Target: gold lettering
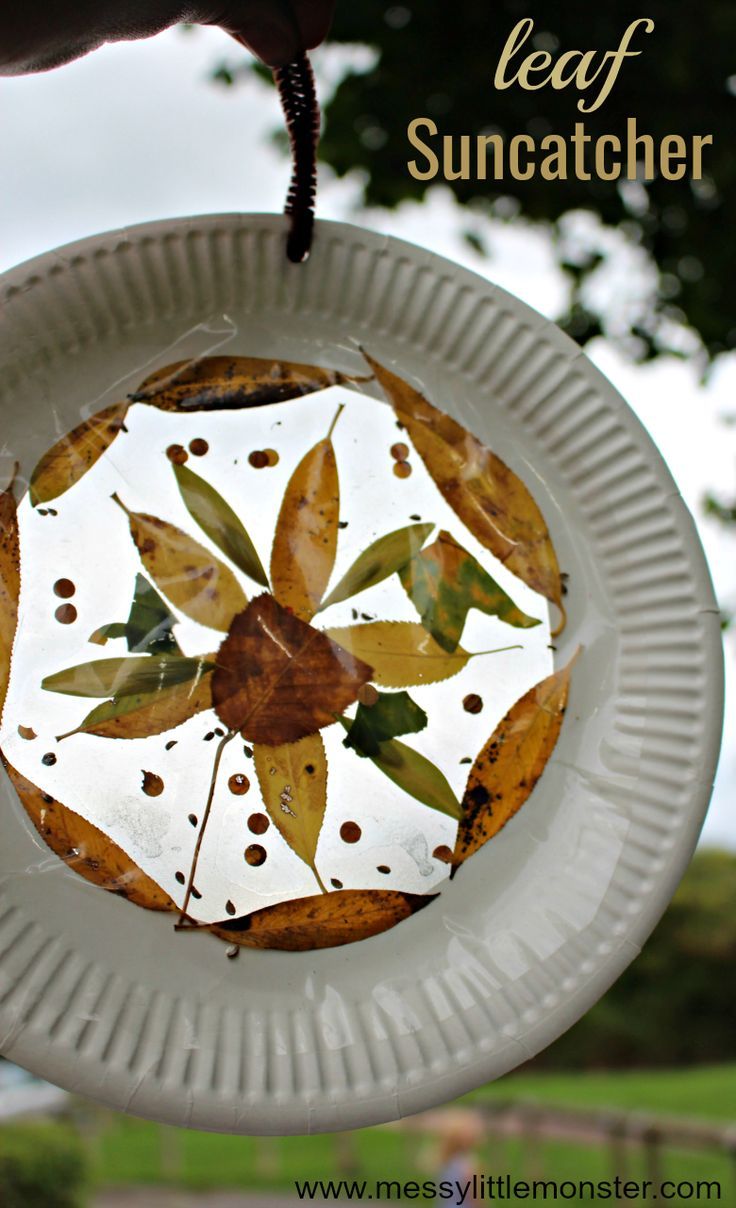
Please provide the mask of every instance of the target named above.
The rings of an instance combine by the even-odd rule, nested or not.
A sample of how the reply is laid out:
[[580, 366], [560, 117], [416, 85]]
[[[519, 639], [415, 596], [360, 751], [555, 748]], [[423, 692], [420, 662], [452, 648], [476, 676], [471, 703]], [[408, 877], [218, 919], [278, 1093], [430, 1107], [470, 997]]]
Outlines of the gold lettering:
[[602, 135], [597, 140], [595, 146], [595, 167], [597, 176], [602, 180], [609, 181], [618, 179], [621, 174], [621, 163], [617, 161], [612, 162], [610, 167], [606, 167], [606, 158], [605, 153], [606, 145], [610, 145], [613, 152], [620, 154], [621, 150], [621, 141], [617, 136], [609, 135]]
[[627, 179], [634, 180], [639, 178], [637, 159], [639, 146], [643, 145], [644, 155], [644, 166], [643, 179], [651, 181], [654, 177], [654, 146], [652, 136], [645, 134], [637, 136], [636, 129], [637, 125], [636, 118], [630, 116], [627, 120]]
[[591, 136], [586, 134], [584, 124], [580, 122], [576, 122], [574, 132], [571, 138], [575, 154], [575, 174], [578, 180], [589, 181], [592, 177], [585, 167], [585, 146], [591, 142]]
[[439, 160], [431, 148], [418, 137], [417, 131], [422, 127], [431, 136], [437, 134], [438, 130], [435, 122], [431, 118], [421, 117], [413, 120], [407, 128], [407, 135], [411, 146], [423, 154], [429, 166], [423, 171], [418, 167], [416, 160], [409, 161], [407, 165], [409, 173], [413, 178], [421, 181], [433, 179], [437, 175], [439, 168]]
[[491, 145], [493, 149], [493, 176], [495, 180], [503, 180], [503, 164], [504, 142], [503, 136], [499, 134], [491, 135], [478, 135], [476, 147], [477, 165], [477, 180], [483, 180], [487, 179], [487, 171], [488, 149]]
[[507, 80], [505, 78], [505, 70], [510, 61], [530, 35], [534, 27], [534, 20], [529, 17], [518, 22], [508, 37], [497, 66], [494, 78], [494, 85], [496, 89], [502, 90], [511, 86], [517, 78], [516, 73]]
[[606, 61], [610, 59], [610, 68], [597, 97], [587, 108], [583, 97], [579, 99], [577, 105], [580, 112], [585, 113], [591, 113], [600, 107], [609, 95], [618, 76], [625, 59], [629, 57], [637, 57], [642, 51], [630, 51], [628, 47], [637, 28], [642, 24], [645, 28], [644, 32], [651, 33], [655, 27], [654, 21], [649, 18], [640, 18], [629, 25], [623, 35], [620, 45], [616, 51], [606, 53], [600, 66], [592, 76], [579, 86], [586, 88], [597, 78], [604, 66]]
[[[470, 138], [467, 134], [459, 136], [459, 140], [450, 135], [444, 135], [443, 140], [443, 158], [444, 178], [449, 181], [470, 179]], [[455, 144], [459, 141], [460, 147], [460, 167], [457, 171], [454, 166], [454, 152]]]
[[520, 166], [519, 157], [519, 151], [523, 144], [529, 153], [533, 152], [535, 148], [534, 140], [531, 136], [522, 134], [512, 137], [509, 147], [509, 169], [513, 178], [517, 180], [528, 180], [534, 176], [535, 168], [534, 162], [527, 161], [527, 165], [525, 169]]
[[698, 180], [702, 179], [702, 148], [707, 145], [713, 145], [713, 136], [705, 136], [693, 135], [693, 164], [692, 179]]
[[685, 174], [685, 165], [681, 163], [671, 167], [672, 160], [682, 159], [686, 154], [686, 143], [683, 137], [675, 135], [663, 137], [660, 146], [660, 169], [663, 177], [668, 180], [675, 180], [682, 179]]
[[545, 135], [541, 143], [541, 151], [550, 152], [542, 161], [540, 170], [543, 178], [549, 180], [567, 179], [567, 165], [566, 144], [564, 138], [558, 134]]

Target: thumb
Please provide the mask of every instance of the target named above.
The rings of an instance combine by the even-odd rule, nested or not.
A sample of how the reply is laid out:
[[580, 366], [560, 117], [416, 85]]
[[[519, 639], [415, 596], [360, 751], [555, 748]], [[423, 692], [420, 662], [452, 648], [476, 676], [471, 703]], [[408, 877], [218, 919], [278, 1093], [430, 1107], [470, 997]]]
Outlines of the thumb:
[[240, 0], [228, 6], [224, 13], [211, 23], [217, 24], [270, 67], [282, 66], [294, 59], [299, 53], [319, 45], [327, 35], [334, 14], [335, 0]]

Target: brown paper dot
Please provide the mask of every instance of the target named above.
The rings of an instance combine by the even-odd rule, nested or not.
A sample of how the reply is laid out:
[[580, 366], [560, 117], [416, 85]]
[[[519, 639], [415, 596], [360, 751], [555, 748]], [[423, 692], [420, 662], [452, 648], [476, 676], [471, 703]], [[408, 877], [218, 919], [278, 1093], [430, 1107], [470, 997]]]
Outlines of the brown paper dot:
[[75, 595], [76, 591], [76, 586], [69, 578], [61, 578], [55, 582], [53, 590], [57, 597], [64, 599], [69, 599]]
[[184, 885], [186, 880], [184, 873], [178, 870], [175, 874], [175, 879], [179, 884]]
[[188, 820], [190, 824], [194, 827], [196, 827], [198, 823], [198, 819], [196, 815], [191, 812], [188, 816]]
[[432, 854], [434, 858], [444, 863], [451, 863], [453, 858], [453, 851], [446, 845], [440, 845], [435, 848]]
[[268, 453], [262, 450], [255, 450], [249, 454], [248, 460], [251, 466], [258, 469], [264, 468], [269, 465]]
[[205, 456], [209, 450], [209, 444], [204, 438], [195, 438], [190, 442], [189, 447], [190, 452], [195, 456], [200, 457]]
[[407, 461], [396, 461], [393, 467], [393, 471], [394, 475], [402, 479], [408, 478], [412, 472], [411, 464]]
[[266, 814], [258, 812], [251, 815], [248, 819], [247, 825], [249, 830], [253, 833], [258, 835], [262, 835], [269, 829], [270, 821]]
[[49, 767], [54, 766], [57, 762], [57, 756], [53, 752], [45, 753], [42, 759], [42, 765]]
[[69, 625], [74, 623], [77, 619], [78, 613], [74, 605], [68, 603], [59, 606], [55, 612], [55, 618], [60, 624]]
[[231, 793], [235, 795], [243, 795], [248, 792], [250, 786], [250, 782], [247, 776], [241, 773], [237, 773], [232, 775], [229, 779], [228, 786]]
[[263, 865], [267, 858], [267, 852], [260, 844], [252, 844], [247, 847], [244, 854], [244, 858], [249, 865], [253, 867], [257, 867]]
[[230, 899], [226, 903], [225, 908], [228, 915], [234, 916], [236, 912], [236, 908], [234, 904]]
[[408, 446], [402, 442], [398, 442], [391, 446], [390, 452], [391, 456], [395, 461], [400, 462], [406, 461], [410, 451]]
[[379, 865], [381, 866], [377, 866], [377, 871], [384, 875], [390, 874], [391, 870], [389, 866], [383, 865]]
[[145, 794], [152, 797], [156, 797], [162, 794], [164, 790], [164, 783], [161, 777], [154, 773], [143, 770], [143, 780], [142, 789]]
[[472, 693], [465, 696], [463, 700], [463, 707], [466, 712], [473, 714], [477, 714], [481, 712], [483, 708], [483, 699], [477, 694]]
[[332, 877], [330, 882], [334, 889], [343, 889], [343, 882], [337, 878]]
[[371, 683], [366, 683], [359, 689], [357, 698], [360, 704], [366, 707], [372, 707], [378, 702], [379, 698], [378, 690]]
[[178, 444], [171, 444], [166, 451], [166, 455], [173, 464], [182, 465], [188, 460], [188, 456], [187, 452], [183, 446]]
[[359, 825], [353, 821], [346, 821], [341, 825], [340, 832], [340, 836], [344, 842], [351, 844], [357, 843], [360, 839], [362, 835], [362, 831]]
[[279, 455], [276, 450], [269, 448], [264, 450], [264, 452], [267, 458], [267, 465], [270, 467], [277, 465], [279, 461]]
[[201, 892], [197, 888], [192, 886], [191, 892], [191, 896], [196, 900], [201, 900], [202, 896]]

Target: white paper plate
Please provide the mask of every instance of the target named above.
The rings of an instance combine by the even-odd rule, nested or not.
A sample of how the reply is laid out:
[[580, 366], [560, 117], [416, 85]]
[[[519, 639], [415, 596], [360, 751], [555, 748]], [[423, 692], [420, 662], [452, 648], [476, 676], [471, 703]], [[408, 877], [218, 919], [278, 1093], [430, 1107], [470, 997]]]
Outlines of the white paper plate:
[[722, 659], [718, 611], [694, 525], [656, 449], [619, 395], [556, 326], [487, 281], [412, 246], [348, 226], [320, 223], [309, 263], [295, 267], [285, 261], [283, 219], [234, 215], [156, 223], [93, 238], [18, 267], [4, 278], [0, 392], [7, 471], [15, 457], [25, 469], [81, 416], [119, 398], [153, 368], [206, 350], [271, 356], [360, 372], [359, 344], [409, 378], [486, 442], [527, 482], [546, 516], [563, 568], [570, 574], [569, 622], [557, 654], [559, 665], [582, 643], [562, 735], [542, 779], [522, 811], [469, 863], [431, 906], [383, 935], [346, 947], [304, 954], [245, 950], [232, 962], [210, 936], [172, 937], [170, 917], [152, 915], [85, 883], [44, 847], [3, 778], [0, 908], [0, 1046], [7, 1057], [57, 1083], [113, 1106], [174, 1124], [234, 1132], [287, 1134], [364, 1126], [430, 1107], [504, 1073], [551, 1042], [591, 1006], [634, 957], [666, 905], [693, 850], [709, 799], [722, 726]]

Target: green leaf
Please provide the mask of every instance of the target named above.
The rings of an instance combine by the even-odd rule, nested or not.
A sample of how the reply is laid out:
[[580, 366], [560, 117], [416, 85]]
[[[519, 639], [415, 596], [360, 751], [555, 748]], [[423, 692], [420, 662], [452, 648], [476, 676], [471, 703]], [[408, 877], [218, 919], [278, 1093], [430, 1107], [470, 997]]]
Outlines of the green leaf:
[[174, 470], [184, 503], [194, 519], [213, 542], [238, 568], [262, 586], [268, 587], [268, 579], [249, 534], [232, 508], [212, 486], [185, 465], [175, 465]]
[[182, 654], [173, 632], [173, 626], [177, 623], [177, 619], [171, 612], [167, 604], [143, 575], [139, 573], [137, 577], [134, 598], [125, 631], [130, 652], [138, 654]]
[[343, 742], [343, 746], [355, 750], [359, 755], [375, 758], [380, 754], [381, 745], [399, 735], [419, 732], [427, 726], [427, 715], [405, 691], [395, 693], [377, 693], [378, 700], [370, 706], [359, 704], [355, 718], [349, 727], [347, 736]]
[[46, 677], [41, 686], [48, 691], [68, 695], [96, 698], [105, 698], [154, 692], [191, 680], [214, 668], [214, 664], [201, 658], [139, 656], [130, 658], [115, 658], [99, 660], [74, 666]]
[[139, 739], [170, 731], [197, 714], [212, 708], [211, 670], [187, 681], [152, 692], [119, 696], [95, 706], [79, 725], [68, 734], [59, 736], [59, 740], [81, 733], [116, 739]]
[[124, 623], [112, 623], [101, 626], [90, 635], [88, 642], [103, 646], [110, 640], [127, 637], [127, 625]]
[[[443, 773], [427, 758], [398, 740], [394, 739], [380, 743], [377, 755], [370, 757], [373, 763], [402, 790], [423, 804], [457, 820], [461, 818], [462, 808]], [[338, 718], [344, 728], [349, 731], [351, 724], [348, 719]]]
[[321, 605], [319, 612], [331, 605], [349, 598], [386, 579], [406, 565], [418, 552], [435, 525], [423, 523], [410, 525], [390, 533], [371, 544], [357, 559]]
[[434, 543], [424, 549], [398, 572], [401, 583], [418, 612], [424, 626], [442, 648], [451, 652], [457, 648], [470, 609], [474, 608], [486, 614], [495, 616], [514, 627], [527, 628], [539, 625], [539, 621], [524, 614], [474, 557], [447, 532], [441, 531]]

